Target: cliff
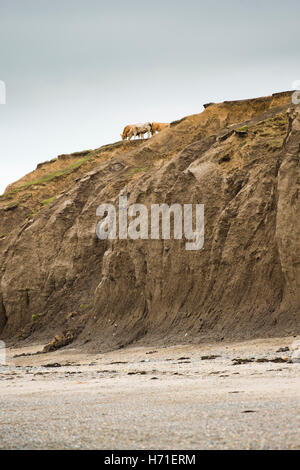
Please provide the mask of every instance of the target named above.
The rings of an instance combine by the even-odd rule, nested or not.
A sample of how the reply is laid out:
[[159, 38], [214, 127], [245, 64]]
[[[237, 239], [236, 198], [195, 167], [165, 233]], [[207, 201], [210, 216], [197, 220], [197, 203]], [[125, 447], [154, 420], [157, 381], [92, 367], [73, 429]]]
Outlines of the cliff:
[[[291, 92], [286, 92], [255, 99], [206, 105], [203, 113], [185, 117], [149, 140], [117, 143], [75, 154], [65, 155], [39, 165], [37, 169], [9, 187], [0, 198], [0, 338], [8, 340], [49, 342], [48, 350], [73, 342], [98, 351], [129, 345], [137, 341], [161, 344], [295, 334], [300, 332], [300, 256], [299, 185], [300, 119], [299, 106], [291, 106]], [[154, 203], [205, 204], [205, 242], [202, 251], [185, 251], [184, 240], [99, 240], [95, 232], [97, 223], [96, 208], [103, 203], [117, 204], [120, 194], [127, 194], [129, 204], [136, 202], [149, 206]]]

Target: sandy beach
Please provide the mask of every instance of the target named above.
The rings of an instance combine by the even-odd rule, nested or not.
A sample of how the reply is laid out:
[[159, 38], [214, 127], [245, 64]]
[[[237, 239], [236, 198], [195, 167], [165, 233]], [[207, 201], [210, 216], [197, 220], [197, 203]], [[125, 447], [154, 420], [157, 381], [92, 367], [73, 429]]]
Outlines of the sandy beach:
[[9, 349], [7, 353], [7, 364], [0, 368], [0, 449], [7, 449], [300, 449], [300, 364], [290, 362], [291, 346], [296, 338], [290, 337], [232, 343], [175, 346], [165, 348], [133, 347], [104, 354], [88, 354], [71, 348], [46, 354], [31, 354], [41, 350], [42, 344], [20, 349]]

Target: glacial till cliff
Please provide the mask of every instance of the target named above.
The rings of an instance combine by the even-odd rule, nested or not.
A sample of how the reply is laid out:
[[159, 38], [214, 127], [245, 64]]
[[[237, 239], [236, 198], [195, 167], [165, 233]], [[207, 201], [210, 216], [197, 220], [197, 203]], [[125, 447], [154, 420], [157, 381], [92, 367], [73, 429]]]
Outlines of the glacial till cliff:
[[[121, 347], [138, 342], [162, 344], [296, 334], [300, 332], [300, 165], [300, 106], [291, 105], [291, 92], [284, 92], [261, 98], [207, 105], [202, 113], [185, 117], [149, 140], [132, 142], [119, 142], [96, 149], [59, 157], [39, 165], [37, 169], [9, 187], [0, 199], [0, 339], [17, 342], [41, 341], [48, 344], [49, 350], [73, 343], [101, 351]], [[102, 203], [118, 204], [119, 195], [128, 195], [128, 204], [141, 203], [150, 209], [150, 204], [205, 204], [205, 244], [200, 251], [186, 251], [185, 240], [99, 240], [96, 235], [97, 218], [96, 209]]]

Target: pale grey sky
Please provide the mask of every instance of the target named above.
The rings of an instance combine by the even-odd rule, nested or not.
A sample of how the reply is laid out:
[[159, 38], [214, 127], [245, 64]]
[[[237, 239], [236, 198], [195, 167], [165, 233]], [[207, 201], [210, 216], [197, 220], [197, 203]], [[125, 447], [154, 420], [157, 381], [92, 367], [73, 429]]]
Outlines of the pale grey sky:
[[201, 112], [203, 103], [260, 96], [292, 88], [292, 82], [300, 78], [299, 44], [300, 40], [300, 0], [226, 0], [201, 1], [197, 0], [152, 0], [146, 3], [139, 0], [50, 0], [0, 0], [0, 80], [5, 81], [7, 89], [7, 104], [0, 106], [0, 194], [11, 183], [35, 168], [38, 163], [52, 158], [60, 154], [93, 148], [119, 140], [119, 135], [126, 123], [148, 121], [171, 121], [192, 113]]

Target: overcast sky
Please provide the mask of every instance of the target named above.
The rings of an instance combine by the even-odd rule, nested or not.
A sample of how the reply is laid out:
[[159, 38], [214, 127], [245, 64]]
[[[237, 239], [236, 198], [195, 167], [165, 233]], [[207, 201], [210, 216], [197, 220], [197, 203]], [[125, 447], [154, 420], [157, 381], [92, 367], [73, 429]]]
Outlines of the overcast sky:
[[0, 106], [0, 194], [11, 183], [35, 168], [37, 163], [53, 158], [59, 154], [94, 148], [120, 139], [119, 134], [127, 123], [150, 121], [171, 121], [189, 114], [201, 112], [203, 103], [260, 96], [291, 89], [294, 80], [300, 79], [300, 26], [300, 0], [209, 0], [152, 0], [148, 2], [137, 0], [0, 0], [0, 79], [7, 84], [7, 103]]

